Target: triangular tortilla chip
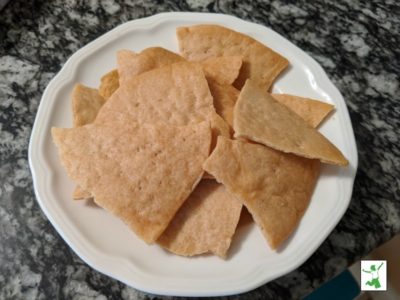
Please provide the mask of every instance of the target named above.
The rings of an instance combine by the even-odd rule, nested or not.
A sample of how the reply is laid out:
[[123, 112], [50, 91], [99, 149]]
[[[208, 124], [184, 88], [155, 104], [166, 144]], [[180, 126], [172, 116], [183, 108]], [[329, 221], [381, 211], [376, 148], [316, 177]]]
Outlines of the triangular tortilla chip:
[[81, 84], [76, 84], [73, 90], [72, 95], [72, 101], [73, 123], [74, 127], [82, 126], [93, 122], [96, 117], [98, 112], [102, 106], [105, 102], [105, 99], [101, 96], [99, 94], [97, 89], [90, 88], [85, 86]]
[[212, 129], [216, 140], [216, 135], [222, 134], [229, 137], [229, 128], [222, 119], [219, 118], [214, 109], [213, 102], [204, 74], [200, 66], [187, 62], [172, 64], [143, 73], [130, 79], [128, 84], [122, 85], [110, 98], [99, 113], [96, 122], [103, 123], [125, 116], [140, 124], [148, 123], [152, 124], [167, 123], [173, 125], [186, 125], [190, 123], [199, 123], [207, 120], [211, 122]]
[[164, 66], [179, 62], [185, 61], [184, 58], [177, 54], [160, 47], [150, 47], [152, 48], [147, 48], [138, 54], [135, 53], [129, 50], [121, 50], [117, 52], [117, 60], [119, 77], [120, 85], [126, 84], [133, 77], [148, 71]]
[[[281, 94], [277, 97], [283, 100], [281, 101], [288, 107], [299, 114], [302, 118], [312, 126], [316, 128], [334, 106], [315, 100], [294, 96]], [[226, 94], [229, 89], [225, 86], [218, 85], [217, 83], [211, 84], [209, 80], [209, 87], [214, 99], [214, 105], [218, 113], [225, 116], [228, 123], [229, 123], [226, 116], [226, 111], [231, 110], [231, 115], [233, 115], [233, 108], [239, 93], [236, 89], [233, 90], [237, 91], [229, 98]], [[308, 169], [316, 171], [310, 176], [310, 183], [315, 182], [318, 175], [316, 163], [313, 159], [308, 162], [310, 165]], [[303, 208], [307, 207], [308, 203], [304, 198]], [[279, 174], [280, 168], [278, 168], [274, 171]], [[294, 170], [298, 168], [293, 166]], [[213, 175], [207, 173], [210, 177]], [[302, 164], [299, 168], [303, 168]], [[224, 100], [228, 97], [226, 101]]]
[[[124, 84], [134, 77], [148, 71], [175, 63], [187, 61], [186, 59], [175, 53], [160, 47], [151, 47], [153, 48], [148, 48], [137, 54], [135, 52], [128, 50], [122, 50], [117, 53], [118, 70], [120, 78], [120, 83]], [[238, 76], [242, 63], [242, 58], [239, 56], [230, 56], [228, 57], [222, 57], [210, 58], [210, 59], [200, 63], [207, 80], [211, 79], [221, 84], [232, 84]]]
[[95, 123], [104, 123], [110, 120], [118, 119], [122, 115], [129, 116], [133, 121], [141, 124], [148, 123], [154, 124], [161, 123], [167, 123], [173, 125], [185, 125], [191, 123], [196, 123], [209, 120], [214, 111], [212, 97], [203, 73], [200, 67], [190, 63], [184, 62], [169, 65], [146, 72], [132, 78], [128, 84], [121, 85], [119, 89], [113, 94], [100, 111], [96, 119]]
[[[335, 107], [333, 105], [309, 98], [305, 98], [293, 95], [283, 94], [271, 94], [275, 99], [289, 108], [303, 118], [307, 123], [313, 127], [317, 127]], [[208, 83], [213, 100], [215, 109], [218, 114], [233, 128], [233, 112], [235, 104], [239, 95], [239, 91], [230, 85], [222, 85], [212, 80], [208, 80]]]
[[301, 117], [310, 125], [313, 127], [317, 127], [326, 117], [334, 108], [334, 106], [330, 104], [316, 100], [287, 94], [271, 94], [274, 99], [275, 99], [289, 108]]
[[216, 57], [210, 58], [199, 63], [203, 66], [203, 70], [208, 81], [212, 80], [222, 85], [231, 85], [235, 81], [239, 74], [241, 68], [242, 62], [242, 56], [222, 56], [220, 57]]
[[[92, 123], [96, 117], [98, 112], [106, 100], [100, 95], [98, 90], [84, 86], [83, 84], [75, 84], [72, 94], [72, 103], [73, 125], [75, 127], [77, 127]], [[78, 186], [74, 190], [72, 198], [76, 200], [86, 199], [91, 198], [90, 192], [86, 191]]]
[[[129, 82], [139, 75], [152, 70], [163, 67], [179, 62], [187, 62], [184, 58], [166, 49], [159, 47], [148, 48], [137, 54], [129, 50], [122, 50], [117, 53], [118, 66], [118, 70], [120, 74], [120, 81], [125, 83]], [[242, 60], [238, 55], [231, 57], [227, 57], [213, 58], [200, 64], [201, 68], [196, 65], [197, 73], [197, 77], [199, 77], [199, 69], [203, 70], [205, 76], [210, 80], [223, 83], [230, 83], [234, 81], [238, 75]], [[230, 136], [230, 130], [228, 125], [213, 112], [211, 118], [211, 124], [213, 131], [213, 137], [212, 149], [216, 142], [217, 135]], [[176, 86], [185, 81], [185, 77], [178, 74], [182, 68], [178, 68], [174, 71], [178, 78], [175, 82], [171, 74], [168, 82]], [[163, 99], [165, 93], [160, 93], [157, 99]], [[165, 101], [171, 104], [171, 99], [175, 95], [168, 95], [171, 97]], [[150, 84], [149, 89], [155, 89], [157, 85]], [[162, 82], [156, 83], [163, 85], [164, 89], [168, 86]], [[190, 101], [190, 98], [186, 99], [179, 98], [182, 101]], [[149, 76], [153, 79], [159, 81], [154, 76]], [[160, 111], [164, 107], [158, 107]], [[201, 84], [201, 89], [205, 84]], [[135, 120], [140, 123], [142, 121], [137, 120]], [[204, 100], [209, 100], [208, 97]], [[168, 115], [171, 112], [167, 111]], [[189, 119], [189, 122], [194, 121]], [[191, 84], [187, 82], [184, 84]]]
[[72, 197], [75, 200], [85, 200], [90, 199], [92, 198], [92, 194], [89, 191], [85, 190], [79, 186], [76, 186], [73, 192]]
[[177, 33], [181, 55], [190, 61], [202, 61], [213, 57], [238, 55], [243, 57], [243, 64], [238, 77], [234, 84], [239, 90], [244, 84], [246, 79], [250, 78], [260, 83], [268, 91], [275, 78], [288, 66], [288, 60], [282, 56], [256, 40], [246, 35], [218, 25], [198, 25], [189, 27], [178, 27]]
[[111, 71], [102, 76], [101, 81], [99, 87], [99, 93], [103, 98], [107, 100], [118, 88], [119, 86], [119, 78], [118, 71], [115, 69]]
[[274, 150], [265, 146], [237, 140], [235, 141], [219, 136], [216, 148], [203, 165], [204, 169], [211, 174], [245, 205], [267, 240], [272, 249], [277, 249], [289, 236], [297, 225], [308, 205], [318, 176], [320, 164], [318, 160], [312, 160]]
[[167, 228], [157, 241], [161, 246], [176, 254], [186, 256], [191, 256], [211, 252], [223, 258], [225, 257], [230, 246], [232, 238], [239, 220], [242, 207], [242, 205], [239, 201], [226, 191], [224, 186], [212, 180], [202, 180], [179, 210]]
[[334, 145], [315, 129], [309, 125], [299, 116], [284, 105], [277, 101], [257, 84], [248, 79], [242, 90], [236, 103], [234, 110], [234, 129], [236, 138], [245, 138], [266, 145], [270, 147], [287, 153], [291, 153], [308, 158], [318, 159], [326, 163], [340, 165], [344, 166], [348, 165], [348, 161], [338, 149]]
[[234, 106], [239, 95], [239, 91], [231, 85], [222, 85], [218, 83], [213, 80], [208, 80], [208, 84], [210, 89], [211, 94], [213, 97], [213, 101], [216, 112], [224, 119], [229, 126], [233, 127], [233, 112]]
[[97, 204], [122, 219], [140, 237], [148, 243], [154, 242], [165, 229], [179, 208], [190, 194], [200, 179], [203, 173], [201, 165], [208, 156], [211, 138], [209, 124], [205, 122], [183, 127], [175, 127], [164, 124], [159, 126], [145, 125], [138, 126], [134, 123], [121, 120], [102, 125], [92, 124], [81, 127], [69, 129], [53, 128], [52, 133], [53, 139], [58, 147], [60, 158], [70, 177], [84, 189], [91, 191]]
[[[73, 123], [74, 127], [82, 126], [88, 124], [92, 123], [96, 117], [98, 112], [106, 100], [101, 96], [99, 91], [95, 89], [87, 87], [82, 84], [76, 84], [73, 90], [72, 97], [72, 105]], [[73, 199], [78, 200], [91, 198], [90, 192], [86, 191], [78, 186], [77, 186], [73, 193]]]

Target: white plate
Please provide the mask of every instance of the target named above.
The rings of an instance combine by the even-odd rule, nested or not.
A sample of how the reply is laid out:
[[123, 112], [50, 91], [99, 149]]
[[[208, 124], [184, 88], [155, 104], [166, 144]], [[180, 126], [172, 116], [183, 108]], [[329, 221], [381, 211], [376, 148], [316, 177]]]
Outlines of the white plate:
[[[87, 45], [74, 54], [50, 83], [44, 92], [33, 129], [29, 149], [29, 158], [37, 199], [42, 209], [61, 236], [82, 259], [95, 269], [140, 290], [156, 294], [190, 296], [203, 296], [237, 294], [253, 289], [295, 269], [307, 259], [325, 239], [342, 217], [350, 201], [357, 163], [357, 154], [353, 131], [346, 106], [341, 95], [318, 64], [304, 52], [270, 29], [226, 15], [193, 13], [165, 13], [123, 24]], [[277, 253], [270, 250], [260, 232], [253, 223], [242, 226], [235, 238], [228, 261], [212, 256], [202, 256], [194, 258], [185, 258], [169, 254], [156, 245], [150, 246], [141, 241], [119, 220], [103, 210], [82, 201], [72, 201], [71, 194], [74, 186], [59, 162], [55, 147], [51, 141], [50, 127], [71, 127], [70, 94], [75, 83], [80, 82], [89, 86], [98, 87], [100, 76], [115, 67], [115, 51], [126, 48], [138, 51], [150, 46], [161, 46], [177, 52], [176, 26], [209, 23], [220, 24], [252, 36], [285, 56], [291, 62], [291, 67], [274, 85], [275, 91], [311, 97], [334, 104], [337, 111], [320, 129], [345, 155], [351, 161], [348, 168], [324, 166], [311, 202], [298, 228], [286, 244]]]

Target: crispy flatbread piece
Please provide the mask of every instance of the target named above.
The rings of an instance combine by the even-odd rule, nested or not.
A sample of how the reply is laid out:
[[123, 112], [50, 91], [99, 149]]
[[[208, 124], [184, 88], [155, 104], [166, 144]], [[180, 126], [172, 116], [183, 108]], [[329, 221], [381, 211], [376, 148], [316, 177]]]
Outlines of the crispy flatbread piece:
[[211, 252], [223, 258], [226, 257], [229, 248], [240, 217], [242, 206], [241, 202], [227, 192], [224, 186], [212, 180], [202, 180], [193, 192], [179, 210], [167, 228], [157, 241], [161, 246], [176, 254], [186, 256], [191, 256]]
[[[313, 127], [317, 127], [327, 116], [334, 109], [333, 105], [316, 100], [287, 94], [271, 94], [278, 101], [283, 104], [303, 118], [307, 123]], [[237, 89], [230, 85], [222, 85], [210, 79], [208, 82], [211, 94], [213, 96], [214, 106], [217, 113], [233, 128], [233, 113], [234, 107], [240, 92]]]
[[[175, 63], [187, 61], [181, 56], [164, 48], [158, 47], [150, 47], [152, 48], [147, 48], [138, 54], [129, 50], [122, 50], [117, 53], [118, 70], [121, 84], [124, 84], [134, 77], [148, 71]], [[207, 80], [211, 79], [221, 84], [232, 84], [238, 76], [242, 63], [242, 58], [239, 56], [231, 56], [227, 57], [221, 57], [211, 58], [200, 63]]]
[[60, 158], [70, 177], [83, 188], [92, 192], [95, 202], [100, 206], [122, 219], [140, 237], [148, 243], [153, 243], [165, 229], [179, 208], [188, 197], [199, 181], [203, 173], [202, 164], [209, 154], [211, 136], [209, 124], [205, 122], [182, 127], [169, 126], [165, 124], [157, 126], [153, 125], [143, 125], [139, 126], [134, 123], [123, 120], [102, 124], [92, 124], [81, 127], [69, 129], [53, 128], [52, 133], [53, 139], [57, 146]]
[[218, 25], [198, 25], [189, 27], [181, 27], [177, 28], [177, 34], [179, 45], [181, 55], [190, 61], [202, 61], [213, 57], [238, 55], [242, 57], [243, 63], [238, 77], [234, 84], [239, 90], [244, 84], [246, 79], [250, 78], [262, 85], [264, 89], [268, 90], [277, 76], [288, 66], [288, 60], [282, 56], [256, 40], [246, 35]]
[[[97, 89], [90, 88], [82, 84], [76, 84], [73, 90], [72, 95], [72, 103], [73, 125], [75, 127], [77, 127], [92, 123], [96, 117], [98, 112], [102, 106], [105, 102], [105, 100], [99, 93]], [[74, 190], [72, 198], [75, 200], [86, 199], [92, 198], [90, 192], [86, 191], [78, 186]]]
[[242, 65], [242, 56], [221, 56], [219, 57], [213, 57], [199, 63], [203, 66], [203, 70], [208, 81], [212, 80], [222, 85], [230, 85], [234, 83], [238, 76]]
[[120, 87], [105, 104], [99, 113], [96, 119], [95, 123], [104, 123], [110, 120], [118, 119], [122, 115], [127, 115], [134, 121], [140, 124], [149, 123], [153, 124], [160, 123], [167, 123], [173, 125], [185, 125], [191, 123], [198, 123], [210, 119], [211, 114], [215, 111], [213, 107], [213, 100], [203, 73], [200, 66], [186, 62], [169, 65], [146, 72], [132, 78], [128, 84], [122, 85]]
[[103, 98], [107, 100], [118, 88], [119, 86], [119, 78], [118, 71], [115, 69], [111, 71], [102, 76], [101, 81], [99, 87], [99, 93]]
[[89, 191], [85, 190], [79, 186], [76, 186], [74, 191], [73, 192], [72, 196], [74, 200], [85, 200], [90, 199], [92, 198], [92, 194]]
[[117, 61], [120, 84], [122, 85], [127, 83], [133, 77], [139, 75], [143, 73], [157, 68], [175, 63], [185, 61], [185, 59], [179, 55], [175, 53], [160, 47], [151, 47], [145, 49], [138, 54], [132, 51], [128, 50], [121, 50], [117, 52]]
[[215, 177], [218, 182], [223, 183], [227, 190], [243, 203], [252, 215], [254, 220], [261, 230], [272, 249], [279, 247], [290, 235], [296, 227], [308, 205], [318, 176], [320, 164], [318, 160], [311, 160], [291, 154], [287, 154], [258, 144], [252, 144], [245, 141], [235, 141], [219, 136], [216, 148], [203, 165], [204, 169]]
[[105, 102], [105, 99], [101, 96], [99, 94], [97, 89], [90, 88], [85, 86], [81, 84], [76, 84], [73, 90], [72, 95], [72, 101], [73, 123], [74, 127], [82, 126], [93, 122], [96, 117], [98, 112]]
[[287, 94], [271, 94], [274, 99], [283, 104], [289, 108], [301, 117], [310, 125], [313, 127], [317, 127], [327, 116], [334, 108], [334, 106], [330, 104], [316, 100]]
[[216, 112], [225, 120], [227, 124], [231, 127], [233, 126], [233, 110], [237, 99], [239, 95], [239, 91], [231, 85], [222, 85], [213, 80], [208, 80], [208, 84], [210, 89], [211, 94], [213, 97], [213, 101]]
[[[277, 97], [283, 100], [281, 101], [291, 109], [296, 112], [307, 122], [313, 127], [317, 127], [323, 120], [333, 107], [332, 105], [315, 100], [289, 95], [282, 94]], [[214, 99], [214, 104], [218, 113], [225, 109], [225, 107], [231, 108], [233, 116], [233, 108], [239, 93], [235, 88], [238, 94], [229, 101], [222, 101], [218, 99], [223, 98], [227, 88], [217, 84], [217, 87], [213, 86], [209, 83], [210, 89]], [[305, 167], [313, 172], [309, 177], [311, 184], [316, 181], [319, 174], [318, 169], [318, 165], [313, 159], [307, 163], [311, 166]], [[303, 209], [309, 205], [305, 198], [302, 205]], [[300, 168], [304, 168], [304, 164], [300, 164]], [[280, 172], [280, 168], [277, 168], [276, 173]], [[295, 166], [292, 167], [297, 171]], [[219, 102], [221, 106], [217, 106]], [[216, 103], [216, 98], [218, 102]]]
[[213, 106], [213, 100], [208, 87], [202, 68], [198, 65], [187, 62], [172, 64], [146, 72], [132, 78], [129, 83], [121, 86], [112, 96], [107, 102], [96, 118], [96, 123], [103, 123], [128, 116], [132, 121], [142, 124], [148, 123], [153, 124], [167, 123], [173, 125], [184, 125], [206, 121], [210, 121], [214, 137], [214, 144], [218, 135], [229, 136], [229, 126], [216, 113]]
[[234, 129], [236, 138], [245, 138], [287, 153], [291, 153], [308, 158], [317, 159], [321, 160], [321, 162], [344, 166], [348, 165], [348, 161], [338, 149], [334, 145], [315, 129], [309, 125], [299, 116], [284, 105], [275, 100], [270, 94], [265, 91], [255, 82], [248, 80], [242, 90], [236, 103], [234, 110]]

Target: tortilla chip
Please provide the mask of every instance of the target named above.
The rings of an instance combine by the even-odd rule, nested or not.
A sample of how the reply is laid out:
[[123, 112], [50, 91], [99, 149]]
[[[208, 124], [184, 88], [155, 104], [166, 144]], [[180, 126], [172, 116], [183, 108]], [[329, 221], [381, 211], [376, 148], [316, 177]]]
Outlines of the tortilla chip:
[[218, 136], [221, 136], [230, 137], [230, 130], [229, 126], [217, 113], [213, 113], [210, 120], [210, 124], [212, 131], [212, 135], [211, 150], [213, 150], [216, 144]]
[[[77, 127], [92, 123], [96, 117], [98, 112], [106, 100], [99, 94], [98, 90], [91, 88], [85, 86], [81, 84], [75, 84], [72, 94], [72, 103], [73, 125], [75, 127]], [[72, 198], [76, 200], [87, 199], [91, 198], [90, 192], [84, 190], [77, 186], [74, 191]]]
[[224, 186], [212, 180], [202, 180], [190, 196], [181, 207], [167, 228], [157, 241], [161, 246], [176, 254], [186, 256], [191, 256], [211, 252], [223, 258], [225, 257], [229, 248], [239, 220], [242, 207], [241, 203], [227, 192]]
[[334, 145], [315, 129], [309, 125], [299, 116], [284, 105], [281, 104], [254, 82], [250, 80], [248, 80], [242, 90], [234, 109], [234, 129], [236, 138], [245, 138], [287, 153], [291, 153], [308, 158], [318, 159], [326, 163], [344, 166], [348, 165], [348, 161], [338, 149]]
[[208, 81], [211, 79], [212, 80], [222, 85], [231, 85], [235, 80], [238, 76], [242, 65], [242, 56], [228, 56], [224, 57], [223, 56], [219, 57], [210, 58], [199, 63], [203, 66], [203, 70]]
[[[101, 96], [98, 90], [91, 88], [85, 86], [81, 84], [76, 84], [73, 90], [72, 97], [73, 126], [76, 127], [81, 126], [92, 123], [96, 117], [98, 112], [106, 100]], [[91, 198], [91, 193], [82, 189], [79, 186], [74, 189], [73, 195], [73, 199], [78, 200]]]
[[151, 70], [164, 66], [179, 62], [185, 61], [185, 59], [179, 55], [163, 48], [159, 47], [150, 47], [152, 48], [147, 48], [138, 54], [135, 53], [129, 50], [121, 50], [117, 52], [117, 60], [119, 77], [120, 85], [126, 84], [129, 80], [138, 75]]
[[[118, 70], [121, 84], [124, 84], [134, 77], [148, 71], [175, 63], [187, 61], [184, 58], [177, 54], [161, 47], [151, 47], [153, 48], [148, 48], [137, 54], [129, 50], [122, 50], [117, 52]], [[199, 62], [208, 81], [210, 78], [221, 84], [232, 84], [238, 76], [242, 62], [242, 58], [239, 56], [230, 56], [228, 57], [222, 57], [212, 58], [203, 62]]]
[[308, 205], [318, 176], [320, 164], [318, 160], [312, 160], [278, 151], [261, 145], [238, 140], [234, 141], [219, 136], [216, 148], [203, 165], [204, 169], [215, 177], [217, 181], [223, 183], [227, 190], [245, 205], [261, 230], [272, 249], [279, 247], [290, 235], [296, 227]]
[[119, 86], [119, 78], [118, 71], [115, 69], [111, 71], [102, 76], [99, 88], [99, 93], [103, 98], [107, 100], [118, 88]]
[[[307, 123], [313, 127], [317, 127], [333, 109], [333, 105], [312, 99], [285, 94], [272, 94], [273, 97], [303, 118]], [[237, 89], [230, 85], [222, 85], [212, 80], [208, 80], [208, 83], [216, 112], [233, 128], [233, 113], [234, 107], [240, 92]]]
[[92, 198], [92, 194], [88, 191], [83, 189], [79, 186], [76, 186], [74, 192], [73, 190], [72, 198], [75, 200], [85, 200], [90, 199]]
[[122, 120], [103, 124], [92, 124], [81, 127], [69, 129], [53, 128], [51, 133], [58, 148], [60, 158], [70, 177], [86, 190], [91, 190], [96, 203], [100, 206], [122, 219], [137, 235], [148, 243], [153, 243], [165, 229], [179, 208], [188, 197], [199, 181], [203, 173], [201, 165], [208, 156], [211, 138], [210, 129], [208, 122], [181, 127], [170, 126], [165, 124], [157, 126], [151, 125], [139, 125]]
[[272, 97], [279, 102], [289, 108], [301, 117], [310, 125], [313, 127], [317, 127], [327, 116], [334, 108], [334, 106], [330, 104], [316, 100], [308, 98], [301, 97], [293, 95], [283, 94], [271, 94]]
[[216, 143], [217, 135], [230, 136], [229, 126], [216, 113], [213, 106], [213, 100], [209, 90], [208, 85], [203, 72], [201, 66], [187, 62], [168, 65], [146, 72], [131, 78], [129, 82], [118, 89], [107, 102], [97, 117], [96, 122], [103, 123], [116, 119], [125, 118], [141, 124], [147, 123], [154, 124], [167, 123], [173, 125], [184, 125], [206, 121], [210, 121], [213, 135], [212, 144], [212, 150]]
[[282, 56], [256, 40], [246, 35], [218, 25], [197, 25], [189, 27], [178, 27], [177, 33], [181, 55], [190, 61], [202, 61], [213, 57], [238, 55], [243, 58], [243, 63], [238, 77], [234, 84], [236, 88], [240, 89], [248, 78], [256, 81], [268, 90], [277, 76], [288, 66], [288, 60]]
[[234, 106], [239, 95], [239, 91], [231, 85], [222, 85], [212, 80], [208, 80], [208, 84], [210, 89], [211, 94], [213, 97], [213, 101], [216, 112], [223, 118], [230, 127], [233, 127], [233, 112]]
[[75, 127], [82, 126], [86, 124], [92, 123], [96, 117], [98, 112], [102, 106], [105, 102], [105, 99], [99, 95], [98, 90], [87, 87], [81, 84], [76, 84], [73, 90], [72, 97], [73, 126]]
[[166, 66], [149, 71], [137, 76], [133, 77], [128, 84], [123, 85], [113, 94], [100, 111], [96, 119], [95, 123], [105, 123], [111, 120], [119, 119], [123, 116], [129, 117], [132, 121], [142, 124], [147, 123], [154, 124], [167, 123], [173, 125], [186, 125], [190, 123], [198, 123], [206, 120], [210, 120], [215, 111], [213, 107], [213, 100], [203, 73], [201, 67], [187, 62], [183, 62]]

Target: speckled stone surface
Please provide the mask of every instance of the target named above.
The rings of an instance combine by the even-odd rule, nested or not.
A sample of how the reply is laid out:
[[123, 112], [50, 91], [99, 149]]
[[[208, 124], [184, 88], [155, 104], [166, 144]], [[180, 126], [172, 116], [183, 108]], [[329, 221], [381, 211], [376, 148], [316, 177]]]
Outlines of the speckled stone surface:
[[225, 13], [268, 26], [301, 47], [321, 64], [344, 96], [352, 118], [359, 154], [359, 166], [351, 204], [344, 217], [329, 237], [309, 260], [296, 270], [251, 292], [231, 298], [250, 299], [296, 299], [301, 298], [358, 259], [400, 231], [400, 96], [399, 85], [400, 63], [400, 5], [393, 0], [363, 1], [249, 1], [247, 5], [240, 1], [162, 1], [35, 1], [34, 4], [12, 0], [0, 12], [0, 299], [149, 299], [154, 297], [137, 291], [93, 270], [77, 257], [59, 236], [41, 211], [35, 199], [28, 163], [27, 150], [30, 133], [42, 92], [48, 83], [72, 53], [92, 40], [125, 21], [168, 11], [200, 11]]

